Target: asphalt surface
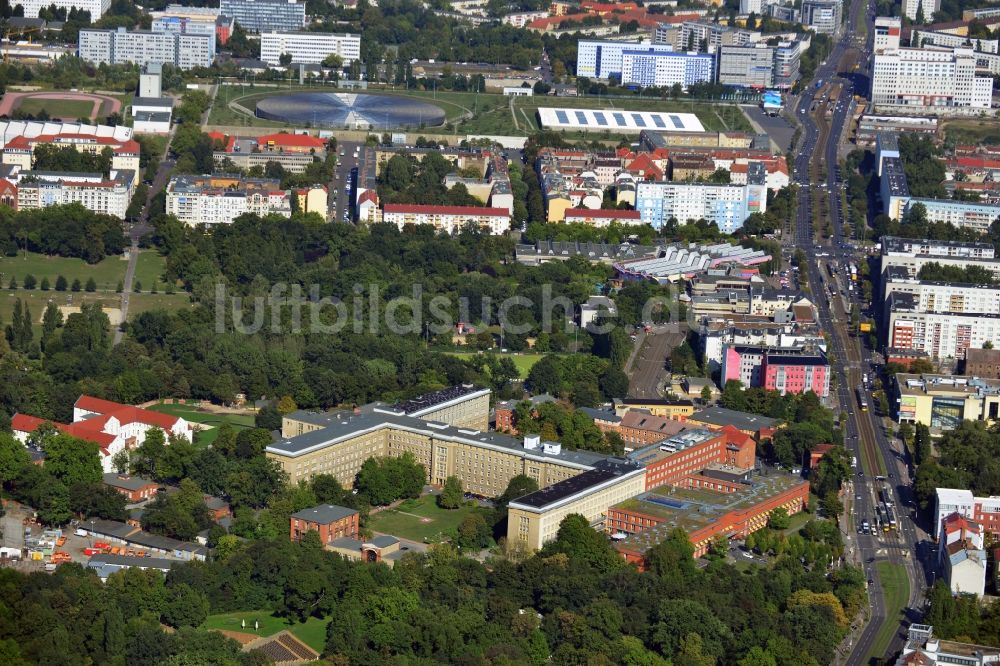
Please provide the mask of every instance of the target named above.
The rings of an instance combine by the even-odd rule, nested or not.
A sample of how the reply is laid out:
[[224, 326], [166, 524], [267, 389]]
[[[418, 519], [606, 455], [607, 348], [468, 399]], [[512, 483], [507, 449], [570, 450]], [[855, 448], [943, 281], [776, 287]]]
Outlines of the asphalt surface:
[[[869, 580], [870, 616], [861, 633], [848, 641], [845, 664], [865, 664], [881, 628], [887, 622], [897, 622], [896, 618], [887, 618], [884, 594], [875, 564], [882, 559], [904, 566], [911, 582], [906, 622], [918, 619], [920, 603], [932, 566], [930, 562], [932, 550], [925, 534], [910, 518], [914, 503], [909, 483], [913, 468], [904, 447], [888, 438], [883, 420], [875, 411], [877, 404], [871, 391], [872, 380], [865, 387], [861, 374], [874, 378], [873, 363], [879, 360], [868, 347], [849, 337], [846, 312], [833, 313], [824, 297], [815, 298], [822, 328], [830, 333], [829, 357], [837, 384], [833, 395], [848, 418], [843, 425], [845, 440], [859, 464], [846, 498], [855, 526], [874, 519], [878, 491], [885, 486], [893, 495], [899, 528], [887, 533], [861, 534], [850, 528], [846, 538], [849, 555], [862, 565]], [[838, 163], [840, 137], [853, 109], [853, 102], [836, 105], [827, 123], [830, 131], [824, 136], [808, 113], [821, 86], [838, 76], [837, 65], [850, 47], [860, 48], [863, 61], [871, 49], [874, 9], [868, 0], [852, 0], [849, 26], [862, 10], [867, 13], [869, 43], [861, 45], [850, 29], [836, 44], [830, 56], [817, 71], [813, 83], [789, 104], [804, 130], [794, 157], [793, 179], [801, 185], [793, 242], [809, 259], [807, 270], [815, 293], [820, 293], [826, 262], [835, 259], [840, 268], [865, 259], [855, 255], [842, 236], [841, 184]], [[826, 194], [833, 230], [830, 247], [821, 248], [829, 257], [819, 258], [814, 237], [812, 199], [817, 187]], [[809, 179], [810, 162], [827, 166], [825, 183], [811, 183]], [[857, 290], [846, 293], [852, 307], [867, 310], [871, 304], [861, 302]], [[901, 627], [891, 642], [888, 655], [898, 651], [905, 636]], [[867, 90], [855, 90], [851, 79], [842, 79], [845, 86], [841, 99]], [[857, 390], [863, 391], [872, 411], [861, 412], [856, 395]]]
[[666, 368], [666, 362], [673, 348], [681, 344], [686, 334], [670, 330], [667, 326], [658, 328], [647, 334], [641, 332], [637, 334], [636, 345], [632, 361], [628, 396], [635, 398], [661, 398], [659, 387], [669, 374]]
[[350, 221], [344, 218], [350, 203], [349, 191], [351, 170], [358, 165], [359, 159], [354, 159], [355, 149], [359, 149], [359, 155], [363, 154], [364, 144], [360, 142], [338, 141], [338, 160], [333, 178], [328, 187], [329, 194], [328, 203], [330, 214], [330, 221], [343, 222]]
[[784, 117], [767, 115], [759, 105], [740, 105], [743, 112], [766, 133], [773, 143], [777, 145], [782, 153], [786, 153], [790, 150], [795, 129]]

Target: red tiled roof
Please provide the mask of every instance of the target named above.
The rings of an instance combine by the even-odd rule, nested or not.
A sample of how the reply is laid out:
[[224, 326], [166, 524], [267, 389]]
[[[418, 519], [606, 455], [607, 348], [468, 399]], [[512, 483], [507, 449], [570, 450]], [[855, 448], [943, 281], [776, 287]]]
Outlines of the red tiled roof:
[[420, 214], [463, 215], [500, 217], [508, 218], [510, 215], [508, 210], [504, 208], [494, 208], [467, 206], [445, 206], [410, 204], [385, 204], [384, 213]]
[[378, 198], [377, 191], [373, 189], [369, 189], [364, 191], [358, 198], [358, 205], [367, 202], [378, 203]]
[[323, 148], [327, 145], [324, 140], [308, 135], [280, 133], [275, 134], [263, 135], [257, 138], [257, 142], [259, 146], [265, 146], [271, 144], [279, 146], [313, 148]]
[[1000, 160], [995, 160], [986, 158], [972, 157], [959, 157], [947, 161], [949, 165], [970, 168], [1000, 168]]
[[133, 152], [137, 153], [141, 150], [137, 141], [131, 140], [121, 141], [111, 137], [103, 137], [86, 134], [57, 134], [39, 135], [35, 137], [29, 137], [22, 135], [14, 137], [6, 144], [5, 149], [28, 149], [39, 143], [61, 143], [67, 139], [82, 139], [87, 141], [80, 143], [114, 146], [114, 152]]
[[[139, 408], [89, 396], [82, 395], [73, 406], [87, 411], [118, 419], [121, 424], [138, 422], [168, 430], [174, 426], [179, 419], [164, 413]], [[80, 423], [88, 423], [89, 419]]]
[[[25, 414], [16, 413], [11, 420], [11, 430], [17, 432], [32, 432], [45, 423], [50, 421]], [[53, 423], [56, 427], [60, 424]]]
[[604, 218], [611, 219], [641, 219], [640, 211], [631, 210], [597, 209], [573, 208], [566, 210], [565, 218], [576, 217]]
[[15, 414], [11, 422], [12, 431], [29, 433], [36, 431], [43, 423], [50, 423], [58, 430], [68, 435], [96, 443], [100, 446], [105, 455], [108, 453], [106, 447], [115, 440], [115, 436], [101, 431], [104, 422], [102, 419], [99, 425], [95, 424], [90, 427], [86, 426], [90, 420], [72, 424], [64, 424], [22, 414]]

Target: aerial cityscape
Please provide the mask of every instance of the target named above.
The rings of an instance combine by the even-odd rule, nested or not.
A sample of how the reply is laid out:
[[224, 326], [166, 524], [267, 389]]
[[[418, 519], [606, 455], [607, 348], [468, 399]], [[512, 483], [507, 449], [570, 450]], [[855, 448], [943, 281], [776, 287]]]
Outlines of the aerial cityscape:
[[427, 665], [498, 666], [983, 666], [1000, 663], [1000, 401], [1000, 8], [989, 0], [205, 0], [4, 0], [0, 19], [0, 665], [159, 666]]

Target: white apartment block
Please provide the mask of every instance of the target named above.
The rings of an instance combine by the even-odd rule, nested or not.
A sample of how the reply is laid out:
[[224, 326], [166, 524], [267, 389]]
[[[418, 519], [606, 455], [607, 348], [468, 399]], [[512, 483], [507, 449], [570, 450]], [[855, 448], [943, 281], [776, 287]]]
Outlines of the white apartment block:
[[783, 42], [774, 47], [761, 44], [750, 46], [720, 46], [718, 53], [717, 79], [720, 84], [761, 88], [776, 88], [789, 89], [799, 78], [801, 51], [800, 42]]
[[914, 278], [905, 278], [898, 274], [903, 269], [894, 269], [887, 274], [884, 289], [887, 300], [890, 294], [909, 294], [913, 296], [914, 304], [918, 311], [936, 313], [981, 314], [1000, 315], [1000, 286], [979, 285], [943, 282], [922, 281]]
[[993, 80], [991, 76], [976, 76], [976, 54], [968, 48], [888, 48], [874, 54], [872, 86], [872, 101], [876, 109], [905, 107], [916, 111], [949, 108], [975, 108], [988, 109], [991, 105]]
[[681, 224], [702, 219], [715, 223], [723, 233], [731, 233], [742, 227], [749, 215], [755, 212], [764, 213], [766, 209], [767, 189], [762, 176], [751, 178], [754, 184], [742, 185], [721, 185], [701, 183], [661, 182], [639, 182], [636, 186], [636, 208], [640, 213], [642, 222], [659, 229], [672, 217]]
[[651, 53], [670, 53], [674, 51], [673, 46], [668, 44], [654, 44], [647, 41], [637, 43], [601, 40], [579, 40], [577, 50], [577, 76], [590, 78], [607, 79], [612, 76], [621, 76], [622, 70], [623, 52], [640, 50]]
[[990, 40], [975, 38], [943, 32], [920, 30], [912, 30], [911, 45], [915, 47], [936, 46], [951, 48], [971, 48], [977, 52], [985, 52], [993, 54], [998, 54], [998, 40], [994, 39]]
[[943, 266], [955, 266], [964, 267], [970, 265], [980, 266], [1000, 278], [1000, 258], [996, 258], [994, 247], [987, 243], [970, 243], [954, 241], [937, 241], [884, 236], [882, 240], [881, 261], [880, 271], [885, 274], [893, 267], [905, 268], [914, 277], [924, 265], [930, 263], [937, 263]]
[[535, 20], [542, 18], [547, 18], [550, 14], [546, 11], [537, 11], [533, 12], [518, 12], [505, 15], [500, 21], [504, 24], [511, 25], [517, 28], [523, 28], [528, 24]]
[[751, 46], [755, 40], [760, 37], [760, 33], [738, 28], [723, 26], [712, 22], [692, 21], [686, 21], [677, 28], [676, 24], [659, 24], [654, 31], [654, 43], [668, 43], [670, 36], [675, 35], [677, 41], [673, 43], [677, 50], [703, 50], [709, 53], [714, 53], [722, 46]]
[[306, 24], [305, 3], [294, 0], [220, 0], [219, 12], [224, 16], [232, 18], [246, 30], [253, 33], [259, 33], [276, 30], [285, 31], [301, 30]]
[[163, 15], [153, 19], [150, 28], [152, 32], [161, 33], [168, 33], [205, 36], [209, 38], [211, 50], [214, 54], [216, 47], [216, 17], [210, 15], [195, 19], [184, 16]]
[[[955, 359], [964, 357], [965, 350], [971, 348], [981, 349], [987, 342], [1000, 349], [1000, 316], [987, 314], [930, 313], [914, 311], [907, 307], [898, 308], [895, 296], [890, 301], [890, 306], [887, 337], [887, 344], [890, 348], [924, 351], [930, 358], [943, 359]], [[902, 295], [906, 301], [908, 295]]]
[[739, 13], [742, 15], [748, 15], [752, 13], [756, 14], [759, 16], [763, 14], [764, 7], [766, 6], [764, 0], [740, 0], [740, 6]]
[[197, 67], [210, 67], [215, 57], [214, 48], [215, 38], [204, 35], [167, 32], [134, 31], [130, 32], [121, 27], [116, 30], [86, 29], [79, 31], [78, 42], [79, 58], [97, 64], [116, 64], [133, 63], [142, 66], [168, 63], [182, 69], [189, 69]]
[[29, 172], [21, 172], [17, 187], [17, 204], [19, 210], [44, 208], [49, 206], [77, 203], [96, 213], [111, 215], [123, 219], [134, 192], [135, 172], [131, 171], [121, 173], [112, 171], [108, 179], [100, 174], [57, 172]]
[[291, 217], [291, 199], [288, 191], [279, 189], [277, 181], [185, 176], [171, 178], [167, 188], [166, 203], [166, 213], [173, 215], [188, 226], [228, 224], [241, 215], [248, 213], [263, 215], [275, 214], [287, 217]]
[[345, 65], [355, 60], [360, 60], [360, 35], [356, 34], [323, 33], [315, 32], [262, 32], [261, 37], [261, 60], [271, 65], [278, 65], [282, 54], [290, 54], [294, 64], [321, 64], [328, 55], [334, 54], [339, 55]]
[[898, 49], [900, 46], [901, 33], [902, 29], [901, 19], [897, 17], [875, 17], [874, 51], [876, 52], [888, 49]]
[[688, 53], [660, 53], [643, 50], [623, 51], [622, 60], [621, 81], [623, 85], [635, 84], [644, 87], [670, 87], [680, 84], [685, 91], [689, 86], [702, 82], [712, 82], [714, 74], [714, 60], [712, 54]]
[[23, 17], [37, 18], [40, 10], [44, 8], [48, 8], [54, 4], [58, 8], [65, 8], [68, 12], [72, 7], [89, 12], [91, 21], [96, 21], [104, 15], [110, 8], [111, 0], [18, 0], [10, 4], [12, 8], [20, 4], [24, 10]]
[[484, 208], [469, 206], [443, 206], [408, 204], [386, 204], [383, 209], [382, 222], [394, 224], [401, 230], [407, 225], [430, 225], [439, 231], [454, 234], [471, 225], [488, 230], [489, 234], [500, 235], [510, 230], [510, 212], [505, 208]]
[[1000, 205], [947, 199], [936, 199], [910, 198], [907, 202], [905, 207], [906, 211], [919, 204], [925, 207], [927, 221], [950, 223], [957, 227], [967, 227], [983, 233], [987, 232], [992, 224], [1000, 217]]
[[902, 14], [914, 22], [917, 20], [918, 8], [922, 9], [924, 21], [930, 23], [934, 13], [940, 10], [940, 0], [902, 0]]

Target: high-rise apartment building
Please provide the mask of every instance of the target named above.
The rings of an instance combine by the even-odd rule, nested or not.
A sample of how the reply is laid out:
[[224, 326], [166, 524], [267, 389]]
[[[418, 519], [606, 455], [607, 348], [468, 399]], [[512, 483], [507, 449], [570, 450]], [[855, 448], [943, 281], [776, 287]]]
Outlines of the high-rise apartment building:
[[767, 189], [764, 181], [765, 175], [761, 173], [759, 179], [756, 174], [752, 179], [753, 184], [743, 185], [719, 185], [706, 183], [640, 182], [636, 185], [636, 208], [640, 213], [644, 222], [658, 229], [672, 217], [682, 225], [689, 221], [703, 219], [716, 223], [723, 233], [731, 233], [740, 228], [752, 212], [766, 212]]
[[19, 0], [10, 4], [11, 8], [20, 4], [24, 10], [23, 17], [36, 18], [40, 10], [54, 6], [59, 9], [64, 9], [68, 11], [73, 8], [89, 12], [91, 21], [96, 21], [104, 15], [110, 8], [111, 0]]
[[623, 85], [636, 85], [644, 87], [670, 87], [677, 84], [681, 85], [685, 90], [693, 84], [712, 81], [714, 73], [714, 60], [712, 54], [688, 53], [666, 53], [649, 50], [632, 50], [623, 52], [622, 59], [621, 81]]
[[991, 108], [993, 80], [991, 76], [977, 76], [976, 54], [970, 48], [911, 48], [899, 47], [875, 51], [872, 82], [872, 102], [876, 109], [939, 110], [945, 108]]
[[321, 64], [328, 55], [339, 55], [345, 65], [355, 60], [360, 60], [360, 51], [361, 39], [360, 34], [307, 32], [265, 32], [261, 34], [261, 60], [271, 65], [278, 65], [282, 54], [291, 54], [293, 64]]
[[758, 88], [790, 88], [799, 77], [800, 61], [800, 42], [783, 42], [776, 46], [760, 44], [752, 46], [721, 46], [718, 55], [718, 82], [722, 84]]
[[301, 30], [305, 25], [305, 3], [292, 0], [220, 0], [220, 10], [221, 14], [232, 18], [249, 32], [260, 33], [268, 31], [292, 31]]
[[79, 58], [97, 64], [116, 64], [133, 63], [142, 66], [168, 63], [182, 69], [190, 69], [196, 67], [210, 67], [215, 57], [214, 47], [215, 35], [187, 34], [170, 32], [128, 31], [123, 27], [116, 30], [84, 29], [79, 31], [78, 42]]
[[605, 79], [622, 74], [622, 62], [624, 52], [640, 50], [651, 54], [656, 53], [673, 53], [674, 47], [669, 44], [655, 44], [648, 42], [625, 42], [602, 40], [580, 40], [577, 47], [577, 76], [590, 78]]
[[902, 0], [902, 14], [908, 18], [913, 22], [917, 22], [918, 14], [922, 13], [924, 22], [930, 22], [934, 13], [940, 10], [941, 3], [940, 0]]

